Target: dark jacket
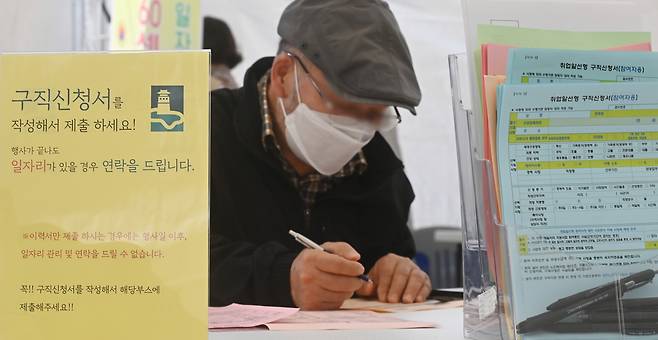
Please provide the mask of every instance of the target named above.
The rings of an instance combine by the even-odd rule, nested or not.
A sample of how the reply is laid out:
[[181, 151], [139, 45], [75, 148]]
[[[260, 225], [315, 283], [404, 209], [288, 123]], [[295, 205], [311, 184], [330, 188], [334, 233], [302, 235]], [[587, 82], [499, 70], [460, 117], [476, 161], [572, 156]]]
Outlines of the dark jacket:
[[233, 303], [292, 306], [289, 277], [291, 264], [302, 248], [288, 233], [288, 229], [294, 229], [320, 244], [329, 241], [343, 241], [353, 246], [362, 256], [361, 262], [368, 271], [379, 258], [389, 253], [410, 257], [415, 256], [415, 246], [407, 224], [409, 208], [415, 196], [401, 164], [385, 140], [379, 134], [363, 149], [369, 167], [363, 175], [346, 178], [327, 192], [319, 195], [311, 211], [305, 211], [301, 197], [275, 156], [265, 152], [262, 142], [262, 119], [256, 82], [271, 68], [273, 58], [264, 58], [255, 63], [246, 74], [243, 88], [236, 90], [218, 90], [212, 92], [211, 161], [210, 306], [221, 306]]

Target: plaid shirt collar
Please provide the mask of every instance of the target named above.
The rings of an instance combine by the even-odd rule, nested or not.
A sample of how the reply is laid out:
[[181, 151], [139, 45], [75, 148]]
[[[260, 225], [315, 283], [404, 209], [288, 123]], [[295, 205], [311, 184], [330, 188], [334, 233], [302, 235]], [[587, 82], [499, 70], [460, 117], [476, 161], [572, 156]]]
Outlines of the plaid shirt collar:
[[283, 168], [296, 188], [298, 189], [307, 207], [314, 205], [316, 194], [328, 191], [332, 186], [344, 178], [354, 175], [362, 175], [367, 169], [368, 164], [362, 149], [337, 173], [330, 176], [326, 176], [316, 172], [301, 177], [288, 162], [283, 158], [273, 127], [272, 116], [269, 109], [267, 91], [269, 82], [270, 70], [258, 81], [259, 98], [261, 106], [262, 121], [263, 125], [262, 130], [262, 144], [266, 151], [274, 154], [281, 162]]

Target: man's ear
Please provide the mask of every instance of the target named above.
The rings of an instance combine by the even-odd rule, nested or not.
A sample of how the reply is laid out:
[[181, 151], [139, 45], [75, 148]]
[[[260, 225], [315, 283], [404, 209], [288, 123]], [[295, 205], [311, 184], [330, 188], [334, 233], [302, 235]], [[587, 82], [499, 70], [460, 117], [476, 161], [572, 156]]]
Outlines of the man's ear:
[[274, 96], [281, 98], [288, 98], [290, 95], [289, 90], [293, 88], [289, 84], [292, 80], [291, 78], [292, 74], [293, 62], [291, 58], [284, 53], [280, 53], [274, 60], [271, 71], [270, 90]]

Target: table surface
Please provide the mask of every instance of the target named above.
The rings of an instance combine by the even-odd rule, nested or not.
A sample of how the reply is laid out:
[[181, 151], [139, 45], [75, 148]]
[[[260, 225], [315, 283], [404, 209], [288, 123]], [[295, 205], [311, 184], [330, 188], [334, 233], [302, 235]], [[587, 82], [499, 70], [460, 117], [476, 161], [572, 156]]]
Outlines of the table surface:
[[410, 339], [419, 340], [429, 339], [436, 340], [463, 340], [463, 309], [453, 309], [397, 313], [390, 315], [407, 320], [425, 322], [432, 322], [438, 324], [438, 328], [430, 329], [402, 329], [380, 330], [335, 330], [313, 331], [282, 331], [256, 330], [251, 329], [238, 331], [209, 331], [209, 340], [248, 340], [257, 339], [306, 340], [310, 339], [317, 340], [356, 339], [371, 340], [406, 340]]

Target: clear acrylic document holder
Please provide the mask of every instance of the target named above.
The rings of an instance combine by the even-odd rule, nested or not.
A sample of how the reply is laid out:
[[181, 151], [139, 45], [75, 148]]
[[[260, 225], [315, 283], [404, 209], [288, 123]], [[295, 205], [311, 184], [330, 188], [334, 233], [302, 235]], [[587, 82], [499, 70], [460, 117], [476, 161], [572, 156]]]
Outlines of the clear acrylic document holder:
[[[567, 317], [553, 316], [556, 314], [540, 315], [541, 319], [555, 322], [563, 320], [549, 331], [540, 330], [529, 332], [518, 330], [520, 321], [514, 318], [513, 299], [509, 285], [512, 279], [509, 270], [510, 249], [505, 240], [516, 240], [516, 235], [512, 234], [508, 227], [500, 223], [496, 210], [492, 163], [482, 157], [482, 145], [477, 143], [478, 137], [475, 132], [476, 117], [469, 108], [468, 87], [467, 75], [462, 72], [467, 64], [463, 55], [450, 55], [449, 60], [453, 99], [453, 107], [458, 153], [462, 207], [464, 282], [464, 334], [467, 339], [488, 340], [529, 339], [658, 339], [658, 315], [658, 302], [658, 298], [628, 298], [623, 294], [640, 287], [652, 284], [653, 273], [646, 282], [628, 282], [627, 275], [616, 274], [622, 271], [634, 273], [646, 270], [650, 272], [656, 269], [658, 250], [649, 251], [638, 261], [618, 267], [611, 267], [609, 276], [601, 285], [608, 284], [607, 288], [601, 290], [609, 293], [605, 299]], [[597, 265], [572, 255], [569, 259], [582, 268], [590, 268]], [[577, 302], [576, 307], [568, 306], [564, 309], [581, 307]]]

